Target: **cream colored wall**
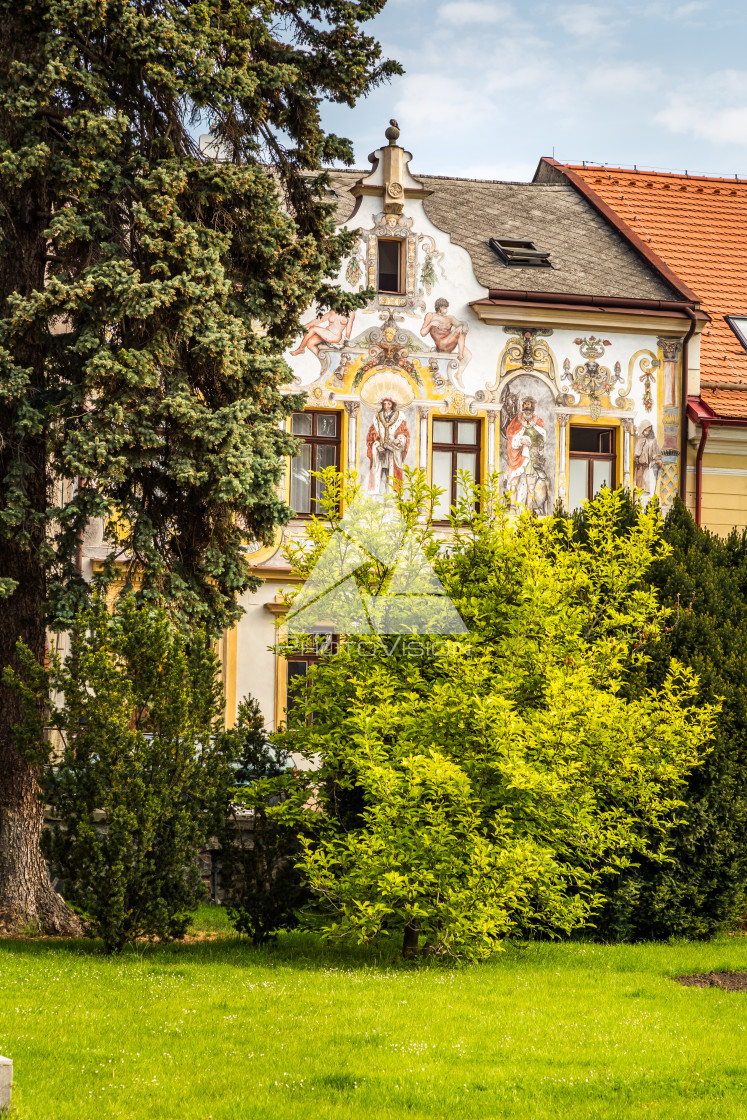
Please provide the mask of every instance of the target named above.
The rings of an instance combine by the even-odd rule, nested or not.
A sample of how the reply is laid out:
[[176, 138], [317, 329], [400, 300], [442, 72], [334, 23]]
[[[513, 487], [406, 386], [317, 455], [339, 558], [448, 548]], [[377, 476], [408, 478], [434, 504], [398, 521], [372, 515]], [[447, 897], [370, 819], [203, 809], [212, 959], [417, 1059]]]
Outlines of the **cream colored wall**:
[[[244, 613], [238, 623], [236, 631], [235, 698], [233, 704], [234, 719], [238, 705], [245, 696], [251, 695], [259, 701], [268, 731], [274, 731], [276, 727], [277, 659], [271, 648], [276, 644], [276, 622], [281, 616], [271, 612], [266, 606], [275, 604], [277, 593], [288, 584], [288, 579], [269, 577], [256, 593], [246, 593], [240, 600]], [[231, 726], [231, 712], [227, 711], [227, 721]]]

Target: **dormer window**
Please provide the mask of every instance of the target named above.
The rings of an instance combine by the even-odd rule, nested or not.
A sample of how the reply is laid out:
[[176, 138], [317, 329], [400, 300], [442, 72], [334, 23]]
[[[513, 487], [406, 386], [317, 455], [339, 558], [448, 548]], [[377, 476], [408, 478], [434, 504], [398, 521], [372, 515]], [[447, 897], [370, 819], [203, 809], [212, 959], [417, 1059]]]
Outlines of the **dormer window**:
[[727, 315], [725, 317], [726, 321], [738, 339], [744, 349], [747, 350], [747, 317]]
[[380, 293], [399, 294], [403, 293], [402, 274], [402, 253], [403, 241], [396, 239], [378, 238], [378, 259], [377, 288]]
[[489, 239], [489, 245], [504, 264], [508, 266], [553, 267], [549, 259], [550, 252], [538, 249], [534, 242], [527, 240], [517, 240], [499, 239], [494, 237]]

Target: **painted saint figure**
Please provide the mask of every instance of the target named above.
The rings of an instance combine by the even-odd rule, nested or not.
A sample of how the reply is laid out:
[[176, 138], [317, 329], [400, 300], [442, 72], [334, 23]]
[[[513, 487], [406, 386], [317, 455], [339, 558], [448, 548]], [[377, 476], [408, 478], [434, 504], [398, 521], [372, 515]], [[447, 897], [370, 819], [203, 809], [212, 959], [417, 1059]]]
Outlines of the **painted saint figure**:
[[354, 310], [348, 313], [329, 310], [322, 316], [304, 325], [304, 335], [296, 349], [290, 352], [292, 356], [298, 355], [308, 349], [319, 359], [318, 348], [320, 344], [334, 345], [340, 343], [344, 337], [348, 340], [351, 335], [355, 314]]
[[521, 409], [506, 428], [506, 450], [509, 468], [505, 484], [506, 492], [512, 492], [514, 505], [533, 509], [539, 513], [547, 513], [549, 490], [544, 454], [546, 434], [545, 423], [535, 410], [536, 402], [531, 397], [525, 397]]
[[372, 495], [383, 495], [392, 481], [401, 482], [403, 478], [403, 469], [410, 441], [410, 434], [408, 426], [399, 409], [396, 400], [384, 396], [369, 429], [366, 443], [369, 462], [368, 492]]
[[650, 496], [654, 495], [656, 491], [659, 473], [662, 463], [662, 453], [661, 448], [656, 438], [652, 424], [646, 423], [640, 433], [636, 432], [634, 440], [634, 485]]
[[465, 367], [472, 357], [471, 353], [466, 347], [467, 324], [448, 314], [449, 302], [444, 298], [440, 298], [435, 301], [434, 311], [426, 314], [420, 333], [423, 338], [429, 334], [437, 351], [443, 353], [453, 353], [456, 349], [459, 362], [459, 372]]

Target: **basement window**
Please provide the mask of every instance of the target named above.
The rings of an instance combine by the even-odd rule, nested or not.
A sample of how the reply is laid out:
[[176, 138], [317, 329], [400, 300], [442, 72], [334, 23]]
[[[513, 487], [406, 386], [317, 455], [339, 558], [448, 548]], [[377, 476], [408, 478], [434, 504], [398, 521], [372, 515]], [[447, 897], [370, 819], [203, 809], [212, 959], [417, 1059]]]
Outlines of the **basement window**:
[[726, 321], [736, 336], [743, 348], [747, 351], [747, 317], [733, 316], [725, 316]]
[[533, 241], [525, 240], [515, 240], [499, 239], [494, 237], [489, 239], [489, 245], [503, 263], [509, 266], [554, 267], [549, 260], [550, 252], [538, 249]]

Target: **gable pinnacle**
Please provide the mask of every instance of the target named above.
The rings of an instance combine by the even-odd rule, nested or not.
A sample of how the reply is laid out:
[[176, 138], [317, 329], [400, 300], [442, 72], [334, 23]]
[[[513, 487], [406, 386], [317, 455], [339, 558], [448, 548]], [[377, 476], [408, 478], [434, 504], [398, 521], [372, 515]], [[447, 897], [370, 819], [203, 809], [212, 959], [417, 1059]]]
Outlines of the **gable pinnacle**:
[[400, 130], [397, 121], [393, 117], [390, 121], [390, 126], [386, 129], [385, 134], [386, 139], [389, 141], [389, 146], [396, 147], [396, 142], [399, 138], [400, 134]]

